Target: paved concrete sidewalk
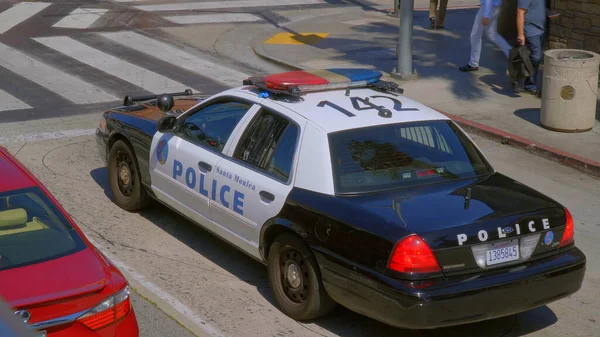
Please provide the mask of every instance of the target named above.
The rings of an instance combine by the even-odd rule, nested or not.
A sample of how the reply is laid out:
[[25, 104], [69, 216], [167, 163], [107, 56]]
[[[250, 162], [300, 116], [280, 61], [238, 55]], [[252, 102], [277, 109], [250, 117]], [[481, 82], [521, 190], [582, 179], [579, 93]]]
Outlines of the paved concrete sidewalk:
[[[515, 95], [510, 88], [506, 72], [507, 60], [501, 51], [484, 38], [484, 42], [479, 71], [471, 73], [462, 73], [457, 69], [468, 62], [470, 51], [469, 35], [478, 6], [468, 6], [460, 8], [449, 8], [446, 17], [444, 30], [430, 30], [427, 9], [416, 6], [413, 42], [413, 63], [421, 78], [414, 81], [400, 82], [407, 96], [445, 113], [471, 131], [555, 160], [600, 177], [600, 108], [597, 108], [596, 126], [590, 131], [582, 133], [564, 133], [549, 131], [540, 125], [540, 99], [526, 94]], [[309, 17], [287, 23], [255, 37], [250, 43], [255, 52], [264, 58], [293, 69], [311, 69], [335, 67], [362, 67], [375, 68], [384, 72], [384, 78], [391, 80], [389, 73], [393, 72], [396, 64], [396, 49], [398, 34], [398, 19], [390, 16], [382, 6], [374, 6], [370, 8], [359, 8], [325, 16]]]

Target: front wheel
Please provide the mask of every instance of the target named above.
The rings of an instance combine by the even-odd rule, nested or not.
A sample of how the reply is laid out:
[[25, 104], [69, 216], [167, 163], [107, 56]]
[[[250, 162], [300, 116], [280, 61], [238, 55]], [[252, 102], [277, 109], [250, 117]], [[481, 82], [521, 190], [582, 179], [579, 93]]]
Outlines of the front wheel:
[[141, 179], [136, 159], [132, 150], [125, 142], [118, 140], [110, 149], [108, 164], [108, 171], [110, 187], [112, 193], [114, 197], [114, 202], [120, 207], [128, 211], [136, 211], [144, 208], [147, 204], [149, 198], [145, 189], [141, 184]]
[[326, 292], [323, 285], [316, 260], [309, 248], [301, 239], [291, 233], [285, 233], [278, 236], [274, 241], [269, 250], [268, 261], [268, 275], [272, 293], [276, 303], [282, 312], [296, 320], [310, 320], [325, 315], [336, 305]]

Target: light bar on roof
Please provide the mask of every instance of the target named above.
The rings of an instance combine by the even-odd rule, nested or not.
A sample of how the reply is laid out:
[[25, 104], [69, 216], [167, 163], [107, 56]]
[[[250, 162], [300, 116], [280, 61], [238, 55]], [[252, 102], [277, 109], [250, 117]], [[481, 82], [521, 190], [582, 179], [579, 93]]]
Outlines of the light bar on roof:
[[254, 84], [267, 91], [282, 92], [293, 94], [338, 89], [362, 87], [378, 82], [382, 76], [381, 72], [370, 69], [348, 68], [349, 69], [338, 68], [334, 69], [306, 70], [293, 71], [269, 75], [261, 78], [253, 78], [243, 83], [248, 84]]

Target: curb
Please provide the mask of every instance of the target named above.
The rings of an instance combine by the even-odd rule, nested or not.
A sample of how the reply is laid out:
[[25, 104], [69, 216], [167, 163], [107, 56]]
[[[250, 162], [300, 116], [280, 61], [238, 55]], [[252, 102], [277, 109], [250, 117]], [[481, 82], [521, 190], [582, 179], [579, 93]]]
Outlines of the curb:
[[435, 109], [433, 109], [445, 115], [456, 122], [468, 131], [494, 141], [520, 149], [543, 158], [555, 161], [559, 163], [576, 169], [590, 175], [600, 178], [600, 162], [589, 159], [573, 154], [542, 144], [538, 144], [531, 140], [498, 129]]
[[267, 52], [263, 46], [263, 42], [269, 37], [275, 33], [275, 30], [266, 33], [260, 34], [254, 38], [250, 41], [250, 45], [255, 54], [266, 60], [277, 64], [283, 66], [292, 70], [298, 70], [303, 69], [280, 58], [273, 56]]

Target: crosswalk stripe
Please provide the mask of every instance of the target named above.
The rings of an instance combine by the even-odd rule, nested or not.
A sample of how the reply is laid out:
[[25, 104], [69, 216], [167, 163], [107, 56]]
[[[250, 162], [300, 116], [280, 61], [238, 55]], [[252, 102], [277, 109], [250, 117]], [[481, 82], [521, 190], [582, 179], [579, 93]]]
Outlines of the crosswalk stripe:
[[75, 77], [41, 62], [9, 46], [0, 43], [0, 54], [2, 58], [0, 65], [1, 66], [31, 81], [40, 85], [77, 104], [88, 104], [118, 100], [118, 98], [105, 92], [101, 89], [76, 77]]
[[32, 108], [32, 107], [25, 103], [21, 101], [15, 97], [0, 89], [0, 111], [15, 110], [27, 109]]
[[245, 22], [251, 22], [262, 21], [262, 18], [251, 14], [245, 13], [211, 13], [213, 14], [190, 15], [185, 15], [165, 16], [164, 18], [172, 22], [180, 24], [187, 24], [210, 23], [222, 23]]
[[[154, 93], [161, 93], [166, 90], [173, 91], [183, 91], [189, 87], [156, 73], [133, 64], [98, 50], [66, 36], [54, 36], [52, 37], [44, 37], [34, 38], [34, 40], [48, 47], [58, 51], [76, 60], [131, 83], [148, 91]], [[161, 52], [155, 50], [152, 52]]]
[[0, 14], [0, 34], [4, 33], [20, 23], [30, 18], [38, 13], [44, 9], [52, 3], [36, 2], [22, 2], [8, 9]]
[[87, 8], [88, 9], [81, 8], [77, 8], [69, 14], [59, 21], [53, 25], [53, 27], [64, 28], [68, 28], [85, 29], [89, 27], [104, 14], [108, 11], [107, 9]]
[[225, 1], [199, 2], [193, 3], [153, 4], [155, 5], [139, 5], [134, 7], [138, 9], [151, 12], [158, 11], [173, 11], [196, 10], [219, 9], [250, 7], [263, 7], [284, 6], [295, 5], [318, 4], [323, 3], [323, 0], [279, 0], [275, 1], [271, 0], [237, 0], [235, 1], [227, 0]]
[[161, 60], [212, 79], [230, 87], [242, 85], [242, 80], [248, 77], [248, 75], [230, 68], [213, 63], [191, 54], [172, 45], [129, 31], [116, 32], [102, 33], [100, 35], [115, 42], [138, 51], [155, 57]]

